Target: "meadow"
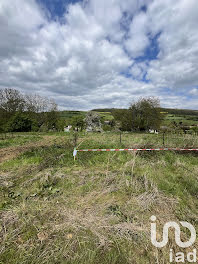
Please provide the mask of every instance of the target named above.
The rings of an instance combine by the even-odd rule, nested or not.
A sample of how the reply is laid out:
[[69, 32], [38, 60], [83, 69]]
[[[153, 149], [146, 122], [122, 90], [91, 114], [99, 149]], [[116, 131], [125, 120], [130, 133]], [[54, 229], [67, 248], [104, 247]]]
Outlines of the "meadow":
[[184, 124], [182, 125], [198, 125], [198, 116], [196, 115], [192, 116], [194, 115], [179, 115], [169, 114], [165, 116], [164, 124], [168, 125], [172, 122], [174, 121], [178, 123], [181, 122]]
[[[32, 264], [49, 264], [76, 263], [99, 264], [126, 263], [130, 264], [153, 263], [165, 264], [169, 263], [169, 248], [177, 252], [182, 250], [175, 245], [174, 232], [170, 233], [168, 246], [158, 249], [152, 246], [150, 239], [150, 217], [156, 214], [158, 221], [158, 238], [161, 238], [163, 224], [169, 221], [189, 221], [198, 231], [198, 152], [161, 151], [157, 152], [87, 152], [79, 153], [75, 162], [72, 155], [75, 144], [79, 148], [130, 148], [163, 147], [163, 135], [159, 133], [158, 135], [143, 133], [122, 133], [122, 143], [120, 143], [120, 134], [111, 132], [103, 133], [78, 133], [77, 144], [73, 133], [16, 133], [8, 135], [6, 139], [0, 138], [0, 264]], [[164, 147], [198, 147], [198, 136], [187, 135], [165, 134]], [[182, 237], [185, 241], [190, 236], [185, 228], [182, 232]], [[197, 241], [193, 248], [198, 248]]]

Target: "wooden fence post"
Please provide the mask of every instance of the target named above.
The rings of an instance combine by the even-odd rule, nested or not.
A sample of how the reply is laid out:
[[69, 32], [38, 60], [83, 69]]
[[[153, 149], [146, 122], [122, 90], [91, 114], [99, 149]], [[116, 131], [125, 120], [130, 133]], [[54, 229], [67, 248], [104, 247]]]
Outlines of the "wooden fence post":
[[163, 132], [163, 146], [165, 146], [165, 132]]

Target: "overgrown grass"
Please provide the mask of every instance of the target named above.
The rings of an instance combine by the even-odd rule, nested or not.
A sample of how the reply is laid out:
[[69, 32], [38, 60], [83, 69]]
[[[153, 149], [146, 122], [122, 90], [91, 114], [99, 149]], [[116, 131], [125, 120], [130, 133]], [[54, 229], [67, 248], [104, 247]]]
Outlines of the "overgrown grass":
[[[99, 152], [95, 153], [89, 152], [78, 153], [76, 162], [73, 158], [72, 153], [74, 147], [72, 135], [57, 134], [53, 135], [57, 140], [51, 145], [32, 147], [16, 158], [5, 162], [0, 165], [1, 176], [0, 181], [0, 221], [1, 225], [0, 234], [1, 239], [0, 254], [0, 263], [12, 264], [25, 263], [54, 263], [95, 263], [121, 263], [169, 263], [168, 255], [170, 246], [178, 251], [174, 241], [174, 235], [171, 233], [168, 247], [158, 250], [151, 245], [149, 232], [150, 216], [154, 214], [159, 220], [159, 228], [167, 221], [188, 221], [198, 228], [197, 218], [198, 168], [197, 155], [191, 153], [169, 152], [143, 152], [139, 153], [127, 152]], [[161, 135], [133, 134], [123, 134], [121, 145], [119, 139], [119, 134], [108, 133], [104, 134], [88, 134], [80, 133], [78, 141], [79, 148], [105, 148], [155, 146], [161, 146]], [[175, 144], [174, 138], [168, 144]], [[182, 236], [188, 237], [184, 230]], [[193, 138], [193, 143], [198, 139]]]
[[7, 138], [1, 139], [0, 140], [0, 148], [3, 148], [13, 146], [18, 146], [23, 145], [29, 142], [35, 142], [41, 139], [42, 137], [35, 134], [36, 135], [30, 135], [16, 134], [10, 135], [11, 134], [7, 135]]

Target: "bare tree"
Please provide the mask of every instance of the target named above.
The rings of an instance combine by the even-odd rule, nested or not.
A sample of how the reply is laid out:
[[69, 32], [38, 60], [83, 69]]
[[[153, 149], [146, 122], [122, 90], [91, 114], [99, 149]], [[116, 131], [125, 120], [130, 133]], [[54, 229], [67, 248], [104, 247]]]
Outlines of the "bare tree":
[[34, 94], [29, 94], [24, 96], [25, 100], [26, 111], [31, 112], [38, 113], [51, 111], [57, 109], [57, 107], [56, 103], [51, 99], [46, 98], [48, 97], [41, 97], [40, 95]]
[[18, 111], [23, 111], [25, 106], [25, 102], [23, 96], [19, 91], [15, 89], [6, 88], [1, 90], [0, 91], [0, 106], [1, 110], [6, 112], [8, 113], [12, 113], [12, 114]]

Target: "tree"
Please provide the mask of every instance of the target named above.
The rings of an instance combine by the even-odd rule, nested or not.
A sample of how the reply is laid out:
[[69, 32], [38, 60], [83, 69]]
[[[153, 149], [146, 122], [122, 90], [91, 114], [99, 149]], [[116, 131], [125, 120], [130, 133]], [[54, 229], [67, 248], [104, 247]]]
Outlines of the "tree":
[[14, 113], [15, 113], [18, 111], [23, 111], [24, 109], [25, 104], [25, 100], [24, 100], [23, 96], [18, 90], [14, 89], [5, 88], [5, 89], [0, 90], [0, 107], [2, 111], [13, 114]]
[[58, 118], [58, 119], [55, 125], [56, 130], [60, 132], [60, 131], [64, 131], [64, 129], [66, 121], [64, 119]]
[[90, 111], [86, 113], [85, 124], [86, 122], [86, 131], [89, 132], [102, 132], [101, 119], [100, 115], [96, 112], [92, 111]]
[[34, 94], [28, 94], [30, 95], [25, 95], [25, 108], [29, 115], [33, 118], [37, 119], [39, 127], [41, 126], [45, 126], [48, 129], [53, 129], [57, 126], [55, 125], [59, 117], [56, 102], [55, 104], [54, 100]]
[[81, 131], [85, 128], [85, 124], [84, 117], [82, 115], [78, 115], [74, 117], [73, 116], [72, 122], [72, 126], [77, 128], [78, 129], [82, 130]]
[[13, 132], [27, 132], [39, 130], [38, 129], [36, 120], [32, 119], [27, 115], [23, 113], [18, 112], [13, 116], [12, 116], [7, 125], [7, 130]]
[[[34, 124], [36, 121], [36, 127], [45, 126], [47, 130], [56, 128], [56, 124], [58, 120], [59, 116], [57, 110], [57, 106], [53, 100], [48, 98], [37, 95], [29, 94], [21, 94], [18, 90], [5, 88], [5, 89], [0, 90], [0, 132], [5, 132], [10, 130], [7, 129], [14, 129], [10, 125], [15, 119], [21, 117], [19, 127], [23, 127], [22, 123], [26, 124], [23, 129], [27, 129], [27, 124], [30, 120], [34, 120]], [[15, 130], [18, 130], [16, 123], [15, 126]], [[21, 115], [22, 112], [26, 115]], [[29, 118], [29, 121], [26, 119]], [[25, 122], [24, 117], [26, 120]]]
[[125, 131], [131, 131], [132, 129], [132, 115], [129, 109], [116, 109], [118, 110], [114, 110], [112, 114], [113, 114], [114, 119], [119, 123], [119, 129]]
[[7, 123], [12, 116], [18, 111], [20, 111], [20, 112], [24, 110], [24, 100], [23, 96], [19, 91], [14, 89], [10, 89], [6, 88], [7, 89], [1, 89], [0, 92], [0, 132], [6, 132], [7, 130]]
[[141, 98], [136, 102], [131, 104], [131, 106], [127, 109], [121, 109], [113, 112], [113, 117], [114, 115], [115, 120], [119, 121], [120, 123], [121, 130], [126, 131], [139, 131], [151, 129], [158, 129], [160, 126], [163, 116], [160, 112], [161, 112], [160, 107], [160, 102], [158, 98], [148, 97], [150, 98]]
[[160, 102], [158, 98], [150, 97], [148, 98], [141, 98], [135, 103], [131, 104], [129, 111], [130, 115], [132, 115], [132, 119], [131, 117], [132, 122], [131, 124], [132, 130], [142, 130], [155, 129], [159, 129], [162, 119], [163, 116], [160, 112]]

